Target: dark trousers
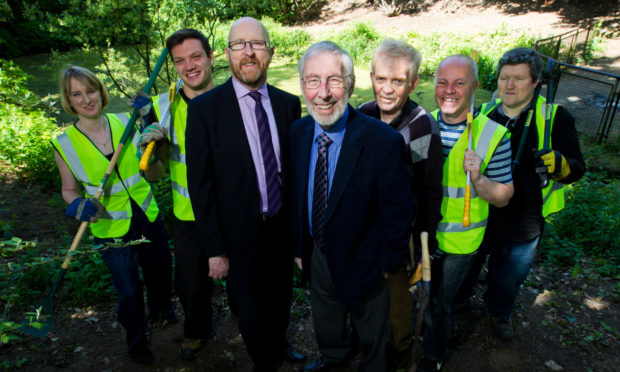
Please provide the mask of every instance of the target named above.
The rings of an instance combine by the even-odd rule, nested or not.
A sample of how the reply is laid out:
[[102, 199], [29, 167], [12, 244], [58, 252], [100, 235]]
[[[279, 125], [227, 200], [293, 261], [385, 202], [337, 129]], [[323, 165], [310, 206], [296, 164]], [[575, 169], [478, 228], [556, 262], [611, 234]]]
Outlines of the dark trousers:
[[423, 346], [425, 357], [435, 360], [440, 360], [444, 358], [452, 335], [454, 324], [454, 318], [452, 310], [455, 297], [461, 286], [465, 277], [469, 271], [476, 254], [462, 255], [449, 254], [445, 253], [442, 257], [434, 259], [431, 265], [431, 292], [428, 306], [424, 314], [425, 331]]
[[175, 288], [181, 302], [185, 314], [184, 331], [184, 338], [203, 339], [209, 338], [212, 331], [212, 317], [213, 313], [211, 303], [212, 299], [213, 283], [212, 279], [208, 276], [209, 272], [208, 258], [204, 252], [203, 245], [199, 240], [195, 221], [184, 221], [174, 218], [175, 267]]
[[227, 289], [231, 306], [238, 312], [239, 320], [239, 326], [247, 351], [253, 362], [257, 371], [275, 371], [282, 360], [287, 347], [286, 332], [288, 325], [292, 291], [293, 264], [292, 250], [282, 242], [282, 236], [286, 234], [282, 229], [280, 224], [273, 220], [260, 222], [256, 256], [251, 265], [244, 267], [237, 266], [231, 260], [229, 273], [227, 279]]
[[354, 309], [347, 308], [340, 299], [333, 284], [325, 255], [315, 246], [313, 250], [311, 262], [311, 303], [315, 328], [315, 333], [320, 353], [326, 363], [336, 363], [345, 361], [351, 357], [352, 348], [350, 335], [347, 328], [347, 317], [350, 318], [358, 338], [362, 360], [359, 366], [359, 371], [378, 372], [387, 371], [386, 356], [387, 324], [389, 308], [389, 288], [386, 280], [382, 279], [375, 291], [360, 305]]
[[[141, 268], [145, 286], [147, 291], [147, 304], [151, 317], [161, 316], [173, 311], [170, 299], [172, 286], [172, 260], [164, 227], [159, 217], [153, 223], [149, 222], [143, 211], [132, 201], [132, 210], [133, 214], [129, 231], [122, 238], [124, 242], [139, 239], [143, 236], [151, 242], [118, 248], [108, 248], [100, 251], [103, 260], [110, 271], [113, 283], [118, 295], [118, 301], [116, 309], [118, 319], [126, 331], [126, 339], [129, 350], [146, 344], [143, 287], [139, 275], [139, 267]], [[110, 238], [103, 239], [95, 238], [95, 244], [111, 243], [115, 240]]]
[[390, 342], [394, 350], [399, 353], [407, 351], [413, 338], [412, 331], [413, 299], [409, 288], [409, 281], [406, 266], [402, 266], [396, 273], [388, 278], [390, 297], [389, 322], [390, 326]]

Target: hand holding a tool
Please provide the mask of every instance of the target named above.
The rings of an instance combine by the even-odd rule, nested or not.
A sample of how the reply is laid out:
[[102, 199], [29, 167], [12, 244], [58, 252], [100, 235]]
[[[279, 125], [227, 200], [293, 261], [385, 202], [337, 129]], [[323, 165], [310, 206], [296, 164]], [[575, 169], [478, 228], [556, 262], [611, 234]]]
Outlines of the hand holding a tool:
[[[167, 129], [160, 126], [158, 122], [155, 122], [145, 128], [140, 137], [138, 144], [140, 151], [140, 158], [144, 157], [145, 153], [147, 152], [147, 148], [149, 144], [154, 143], [165, 140], [167, 135]], [[147, 157], [148, 160], [151, 157]]]
[[570, 167], [566, 159], [559, 151], [551, 149], [552, 150], [547, 150], [543, 149], [535, 153], [536, 162], [536, 172], [540, 174], [544, 173], [548, 173], [553, 180], [561, 180], [570, 174]]
[[74, 218], [78, 220], [87, 222], [96, 223], [103, 212], [105, 208], [99, 200], [95, 198], [86, 198], [78, 197], [65, 209], [65, 213], [67, 217]]
[[129, 100], [129, 106], [138, 110], [141, 119], [148, 115], [151, 110], [152, 106], [152, 102], [150, 97], [145, 94], [139, 90], [133, 98]]
[[465, 153], [463, 164], [463, 168], [465, 172], [470, 172], [471, 181], [474, 185], [480, 178], [480, 170], [482, 159], [472, 150], [468, 149]]

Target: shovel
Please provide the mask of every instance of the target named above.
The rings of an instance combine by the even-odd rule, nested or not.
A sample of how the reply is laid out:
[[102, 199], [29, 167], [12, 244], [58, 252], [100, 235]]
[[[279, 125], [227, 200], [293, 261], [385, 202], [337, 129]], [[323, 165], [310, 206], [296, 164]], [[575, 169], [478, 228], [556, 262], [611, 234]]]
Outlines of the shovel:
[[[412, 360], [415, 360], [420, 335], [421, 331], [424, 312], [428, 304], [430, 295], [431, 285], [431, 274], [430, 259], [428, 247], [428, 232], [421, 232], [420, 236], [422, 248], [422, 282], [417, 291], [420, 301], [420, 306], [417, 317], [415, 330], [414, 343], [412, 349]], [[417, 367], [414, 363], [409, 371], [415, 371]]]
[[[21, 332], [38, 337], [44, 337], [52, 327], [54, 323], [54, 312], [53, 297], [64, 277], [72, 259], [73, 252], [77, 249], [85, 231], [89, 224], [88, 220], [81, 223], [81, 224], [76, 234], [64, 260], [51, 293], [45, 299], [37, 309], [34, 314], [30, 313], [24, 320], [20, 329]], [[132, 114], [109, 164], [94, 196], [98, 201], [102, 195], [105, 184], [113, 171], [126, 143], [134, 129], [134, 125], [139, 115], [138, 109], [134, 109]], [[168, 53], [167, 49], [164, 48], [155, 66], [143, 91], [148, 94], [155, 83], [155, 81], [164, 63]]]

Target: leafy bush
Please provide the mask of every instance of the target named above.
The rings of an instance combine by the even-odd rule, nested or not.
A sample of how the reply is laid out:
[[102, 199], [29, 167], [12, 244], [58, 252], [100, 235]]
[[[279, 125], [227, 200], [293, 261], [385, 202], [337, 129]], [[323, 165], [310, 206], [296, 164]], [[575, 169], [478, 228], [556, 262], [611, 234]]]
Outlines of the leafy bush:
[[620, 274], [620, 210], [620, 206], [617, 202], [620, 198], [620, 185], [617, 179], [609, 179], [603, 174], [587, 173], [584, 178], [567, 191], [567, 204], [565, 209], [553, 215], [548, 219], [549, 227], [544, 236], [540, 251], [542, 256], [551, 264], [565, 266], [571, 266], [576, 264], [580, 258], [585, 256], [593, 259], [600, 275], [613, 276]]
[[54, 186], [59, 184], [54, 158], [54, 153], [51, 147], [50, 142], [59, 132], [54, 119], [50, 119], [42, 108], [44, 106], [39, 98], [25, 88], [28, 76], [11, 62], [0, 60], [0, 110], [0, 160], [4, 172], [12, 172], [31, 181], [37, 182], [47, 186]]
[[481, 87], [490, 90], [496, 89], [497, 74], [496, 69], [497, 63], [503, 54], [510, 49], [518, 47], [531, 47], [534, 43], [535, 37], [524, 33], [518, 34], [511, 34], [503, 27], [490, 32], [473, 34], [451, 33], [440, 33], [422, 34], [415, 32], [411, 32], [406, 35], [406, 41], [419, 50], [423, 57], [419, 73], [423, 75], [433, 75], [440, 61], [451, 54], [463, 54], [470, 55], [474, 49], [478, 54], [479, 76]]
[[339, 32], [334, 36], [327, 37], [327, 38], [340, 46], [340, 47], [348, 52], [356, 63], [368, 63], [372, 58], [374, 51], [383, 37], [374, 27], [372, 24], [366, 23], [358, 23]]
[[270, 18], [263, 18], [261, 21], [269, 32], [271, 43], [275, 46], [275, 50], [278, 55], [285, 56], [295, 61], [296, 62], [303, 54], [307, 48], [312, 44], [313, 40], [311, 35], [305, 31], [300, 29], [292, 29], [284, 26]]

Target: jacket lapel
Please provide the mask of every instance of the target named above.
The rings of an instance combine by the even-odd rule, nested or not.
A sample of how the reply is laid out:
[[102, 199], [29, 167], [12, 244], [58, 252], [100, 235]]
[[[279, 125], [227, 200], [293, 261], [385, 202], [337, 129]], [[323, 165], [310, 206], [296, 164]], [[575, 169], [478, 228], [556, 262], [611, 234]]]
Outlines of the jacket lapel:
[[357, 119], [359, 114], [349, 105], [349, 114], [345, 134], [339, 156], [333, 181], [328, 200], [325, 222], [327, 224], [336, 209], [353, 172], [363, 147], [364, 126]]

